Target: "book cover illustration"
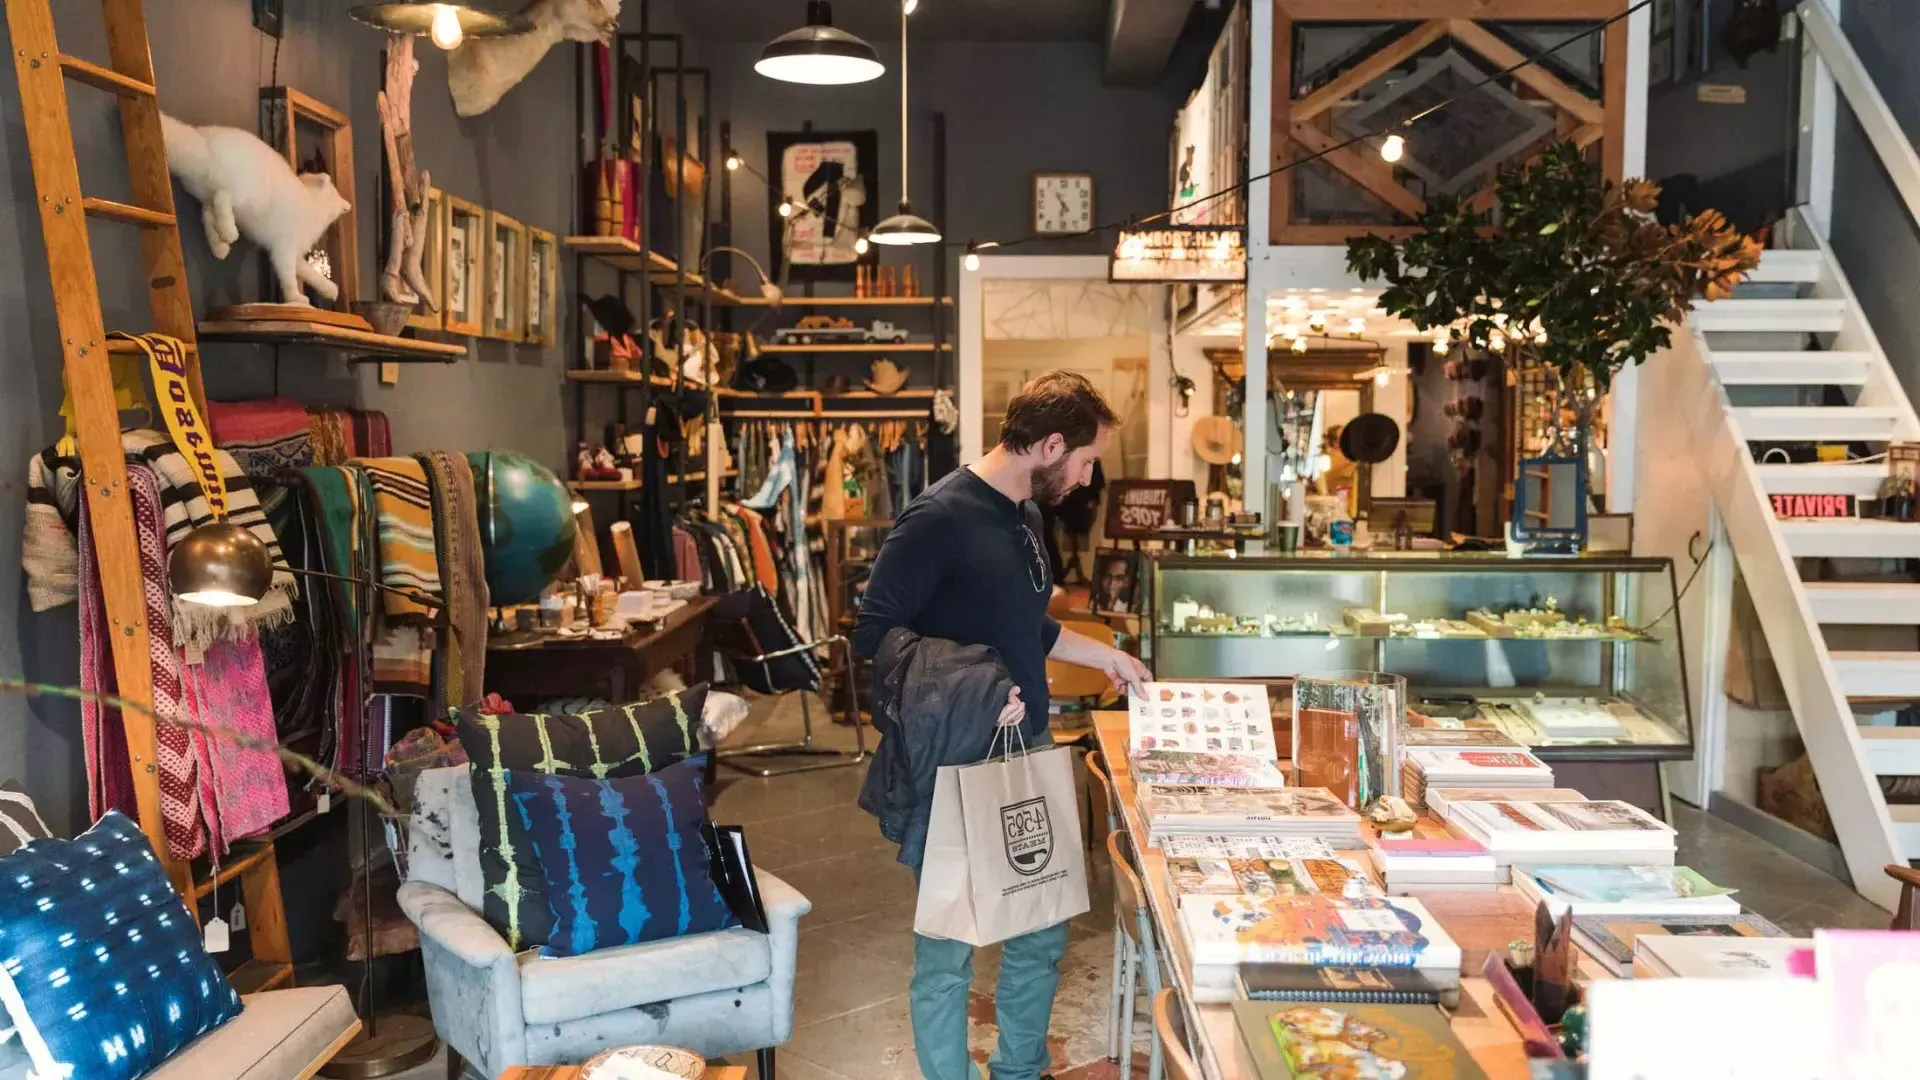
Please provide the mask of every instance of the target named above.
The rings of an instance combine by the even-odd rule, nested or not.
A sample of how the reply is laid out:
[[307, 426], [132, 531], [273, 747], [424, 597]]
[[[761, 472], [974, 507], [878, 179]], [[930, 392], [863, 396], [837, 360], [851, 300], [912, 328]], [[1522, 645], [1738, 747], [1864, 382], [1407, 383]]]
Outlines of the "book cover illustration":
[[1381, 837], [1370, 842], [1382, 855], [1392, 858], [1476, 858], [1488, 855], [1488, 849], [1474, 840], [1462, 838], [1415, 837], [1403, 838]]
[[1518, 748], [1519, 744], [1500, 730], [1490, 728], [1408, 727], [1404, 733], [1405, 744], [1410, 747], [1493, 747]]
[[1598, 916], [1574, 918], [1574, 926], [1595, 947], [1622, 967], [1631, 967], [1636, 937], [1647, 935], [1745, 937], [1786, 937], [1785, 932], [1758, 914], [1746, 913], [1737, 916], [1709, 915], [1644, 918]]
[[1236, 963], [1248, 961], [1359, 966], [1458, 966], [1459, 950], [1419, 902], [1399, 897], [1344, 897], [1316, 894], [1301, 897], [1281, 898], [1231, 897], [1185, 908], [1194, 963]]
[[1303, 1004], [1285, 1007], [1246, 1001], [1235, 1005], [1236, 1017], [1264, 1076], [1325, 1078], [1329, 1080], [1484, 1080], [1484, 1075], [1450, 1030], [1445, 1012], [1429, 1005]]
[[1545, 803], [1534, 805], [1533, 813], [1547, 815], [1575, 831], [1613, 831], [1630, 830], [1664, 832], [1673, 831], [1668, 826], [1628, 803], [1608, 800], [1596, 800], [1587, 802]]
[[1691, 869], [1683, 866], [1524, 865], [1515, 867], [1515, 872], [1530, 875], [1552, 892], [1568, 897], [1597, 902], [1618, 903], [1633, 901], [1657, 901], [1730, 895], [1734, 890], [1715, 885]]
[[1257, 820], [1309, 819], [1357, 819], [1357, 814], [1324, 789], [1312, 788], [1268, 789], [1222, 789], [1199, 786], [1155, 786], [1140, 798], [1141, 810], [1149, 820], [1170, 816], [1200, 816]]
[[1177, 751], [1240, 754], [1271, 761], [1277, 752], [1268, 697], [1264, 684], [1148, 683], [1143, 688], [1144, 694], [1129, 697], [1129, 741], [1132, 751]]
[[1176, 834], [1166, 837], [1159, 847], [1168, 860], [1178, 859], [1254, 860], [1265, 859], [1293, 860], [1298, 859], [1330, 859], [1336, 857], [1335, 849], [1323, 839], [1316, 837]]
[[1483, 827], [1491, 833], [1521, 833], [1550, 831], [1547, 826], [1526, 813], [1522, 804], [1505, 801], [1484, 803], [1453, 803], [1455, 813]]
[[1137, 783], [1157, 785], [1198, 785], [1220, 787], [1285, 787], [1286, 779], [1270, 760], [1244, 754], [1240, 755], [1157, 750], [1133, 754], [1129, 766]]

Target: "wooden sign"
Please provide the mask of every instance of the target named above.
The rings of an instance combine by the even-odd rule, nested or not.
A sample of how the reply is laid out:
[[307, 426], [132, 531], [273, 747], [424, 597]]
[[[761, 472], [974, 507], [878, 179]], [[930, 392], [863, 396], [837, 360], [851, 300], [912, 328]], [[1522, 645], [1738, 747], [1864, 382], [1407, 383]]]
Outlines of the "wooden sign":
[[1121, 230], [1110, 259], [1110, 281], [1140, 283], [1245, 282], [1247, 266], [1243, 231], [1237, 226], [1191, 225]]
[[1108, 485], [1105, 535], [1110, 540], [1137, 540], [1154, 539], [1163, 526], [1178, 522], [1181, 507], [1185, 502], [1196, 500], [1195, 484], [1189, 480], [1151, 480], [1136, 479], [1114, 481]]
[[1770, 496], [1775, 518], [1790, 519], [1830, 519], [1853, 518], [1858, 516], [1857, 501], [1855, 496], [1848, 494], [1818, 494], [1814, 495], [1777, 493]]

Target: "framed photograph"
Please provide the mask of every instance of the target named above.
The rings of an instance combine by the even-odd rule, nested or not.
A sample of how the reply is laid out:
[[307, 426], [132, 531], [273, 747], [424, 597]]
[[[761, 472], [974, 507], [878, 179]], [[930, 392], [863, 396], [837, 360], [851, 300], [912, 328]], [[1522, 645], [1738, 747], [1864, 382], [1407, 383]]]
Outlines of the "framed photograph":
[[447, 278], [446, 241], [447, 215], [445, 198], [438, 188], [429, 187], [427, 194], [427, 237], [422, 257], [422, 271], [427, 287], [433, 293], [434, 307], [430, 311], [424, 300], [407, 319], [407, 326], [427, 330], [445, 330], [447, 318]]
[[516, 220], [491, 209], [487, 212], [485, 236], [485, 291], [483, 336], [506, 341], [522, 341], [525, 337], [526, 307], [526, 227]]
[[450, 333], [465, 336], [477, 336], [483, 332], [483, 254], [486, 218], [482, 209], [474, 203], [445, 193], [445, 249], [443, 258], [446, 280], [443, 329]]
[[557, 316], [557, 249], [554, 234], [534, 227], [527, 227], [527, 255], [525, 288], [526, 304], [525, 340], [529, 343], [545, 347], [555, 345]]
[[1103, 548], [1096, 551], [1094, 557], [1094, 573], [1090, 590], [1091, 611], [1098, 615], [1139, 615], [1143, 596], [1141, 579], [1144, 568], [1144, 558], [1142, 552]]
[[[877, 248], [862, 256], [855, 251], [855, 242], [863, 231], [893, 211], [892, 204], [881, 201], [877, 182], [879, 166], [876, 131], [852, 132], [768, 132], [768, 162], [772, 165], [774, 182], [769, 185], [768, 217], [773, 264], [768, 270], [777, 281], [785, 273], [794, 281], [856, 281], [856, 264], [877, 265]], [[795, 209], [785, 218], [777, 212], [783, 200]]]
[[[274, 86], [260, 88], [258, 110], [261, 139], [281, 152], [298, 174], [325, 173], [350, 208], [330, 226], [308, 258], [308, 264], [337, 287], [338, 297], [331, 307], [346, 312], [351, 302], [362, 299], [357, 278], [358, 260], [354, 181], [353, 138], [348, 115], [290, 87]], [[270, 289], [264, 295], [277, 295], [277, 290]]]

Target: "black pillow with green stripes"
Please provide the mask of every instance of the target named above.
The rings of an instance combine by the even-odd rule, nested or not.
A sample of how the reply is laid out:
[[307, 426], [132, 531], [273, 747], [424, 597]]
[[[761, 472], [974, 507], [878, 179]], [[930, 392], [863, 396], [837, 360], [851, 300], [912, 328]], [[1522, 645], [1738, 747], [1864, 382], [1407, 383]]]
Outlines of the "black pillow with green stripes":
[[483, 914], [515, 950], [546, 944], [553, 929], [553, 916], [528, 831], [507, 797], [506, 772], [510, 770], [595, 779], [640, 776], [677, 763], [700, 750], [699, 732], [708, 685], [701, 684], [653, 700], [574, 713], [484, 714], [467, 708], [456, 712], [457, 735], [470, 760], [481, 835], [480, 863], [485, 890]]

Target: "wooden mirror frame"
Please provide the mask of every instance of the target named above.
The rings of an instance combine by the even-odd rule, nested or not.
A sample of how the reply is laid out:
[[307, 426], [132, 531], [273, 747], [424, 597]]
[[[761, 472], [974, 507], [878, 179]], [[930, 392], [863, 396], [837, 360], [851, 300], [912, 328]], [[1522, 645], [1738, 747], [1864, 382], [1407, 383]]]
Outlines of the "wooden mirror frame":
[[271, 86], [259, 89], [259, 123], [262, 138], [281, 152], [297, 173], [299, 169], [297, 130], [303, 122], [322, 128], [330, 179], [350, 208], [330, 226], [319, 243], [327, 252], [338, 297], [333, 308], [346, 312], [354, 301], [364, 299], [359, 290], [357, 208], [355, 191], [352, 128], [347, 115], [289, 86]]

